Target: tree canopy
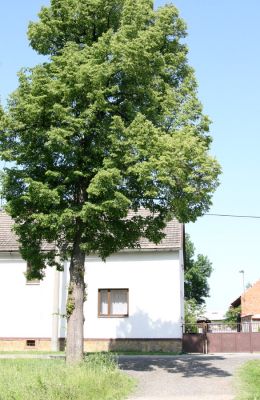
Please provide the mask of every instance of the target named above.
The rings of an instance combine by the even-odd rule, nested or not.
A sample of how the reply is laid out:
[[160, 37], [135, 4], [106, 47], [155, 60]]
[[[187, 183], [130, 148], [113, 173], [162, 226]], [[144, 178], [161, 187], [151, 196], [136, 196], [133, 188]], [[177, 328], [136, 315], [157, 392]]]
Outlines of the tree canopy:
[[185, 333], [198, 333], [198, 318], [201, 318], [205, 313], [205, 305], [203, 304], [198, 304], [195, 299], [191, 298], [192, 299], [185, 299], [184, 306], [184, 319], [185, 325], [184, 330], [185, 328]]
[[200, 254], [195, 258], [195, 247], [187, 233], [185, 236], [185, 264], [184, 285], [185, 299], [190, 300], [194, 299], [197, 305], [201, 305], [205, 303], [205, 298], [209, 296], [209, 289], [208, 279], [212, 272], [212, 264], [209, 260], [207, 256]]
[[240, 322], [241, 310], [241, 306], [234, 307], [230, 306], [228, 310], [225, 314], [225, 322], [231, 324], [231, 326]]
[[205, 314], [205, 298], [209, 296], [209, 289], [208, 279], [212, 272], [212, 265], [207, 256], [200, 254], [195, 258], [195, 247], [188, 234], [185, 234], [185, 241], [184, 264], [185, 267], [184, 278], [184, 295], [185, 299], [184, 310], [186, 327], [185, 328], [186, 332], [197, 332], [197, 319]]
[[[174, 216], [183, 222], [194, 221], [210, 208], [212, 194], [218, 185], [219, 165], [208, 153], [211, 140], [209, 133], [209, 119], [202, 113], [202, 106], [197, 97], [197, 85], [193, 70], [187, 63], [187, 48], [183, 41], [187, 27], [172, 4], [154, 10], [152, 0], [51, 0], [50, 6], [41, 8], [38, 21], [29, 23], [28, 37], [32, 48], [49, 57], [45, 63], [19, 71], [19, 87], [10, 97], [7, 110], [1, 117], [0, 153], [3, 160], [12, 162], [11, 166], [5, 169], [4, 188], [8, 211], [15, 221], [15, 228], [21, 244], [21, 255], [33, 265], [32, 272], [35, 278], [43, 277], [46, 264], [59, 266], [56, 255], [62, 260], [71, 259], [70, 274], [68, 326], [68, 346], [72, 361], [82, 358], [82, 347], [70, 348], [71, 341], [82, 344], [83, 318], [76, 329], [77, 313], [83, 314], [84, 288], [84, 255], [94, 252], [103, 258], [125, 247], [137, 247], [140, 235], [158, 243], [162, 237], [161, 231], [168, 219]], [[150, 211], [150, 215], [143, 218], [137, 215], [131, 219], [127, 218], [129, 210], [139, 211], [140, 206]], [[45, 241], [56, 244], [56, 250], [42, 251], [42, 245]], [[79, 332], [79, 336], [72, 338], [71, 332]]]

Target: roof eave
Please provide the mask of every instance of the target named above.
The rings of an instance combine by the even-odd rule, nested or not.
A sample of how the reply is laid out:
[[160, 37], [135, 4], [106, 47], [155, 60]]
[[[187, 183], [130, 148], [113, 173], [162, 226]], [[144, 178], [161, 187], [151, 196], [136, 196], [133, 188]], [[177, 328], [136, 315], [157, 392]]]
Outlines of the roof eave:
[[128, 248], [120, 250], [119, 253], [123, 253], [128, 252], [126, 253], [133, 252], [165, 252], [174, 251], [178, 251], [182, 248], [178, 246], [179, 247], [160, 247], [142, 248]]
[[231, 304], [232, 307], [237, 307], [241, 305], [241, 296], [238, 297], [238, 298], [234, 300]]

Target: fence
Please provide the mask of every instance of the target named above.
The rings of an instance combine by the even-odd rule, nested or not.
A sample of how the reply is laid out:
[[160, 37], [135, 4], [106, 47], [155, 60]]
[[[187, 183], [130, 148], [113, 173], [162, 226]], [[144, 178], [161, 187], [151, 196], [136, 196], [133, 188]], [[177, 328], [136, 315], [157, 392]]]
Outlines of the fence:
[[226, 333], [243, 332], [247, 333], [251, 332], [258, 333], [260, 332], [260, 321], [256, 322], [249, 322], [231, 323], [225, 322], [227, 323], [208, 323], [186, 324], [183, 325], [183, 333], [196, 333], [200, 334], [205, 333]]
[[233, 352], [260, 352], [260, 322], [242, 322], [237, 324], [227, 323], [209, 323], [187, 324], [183, 325], [183, 351], [188, 352], [202, 353]]

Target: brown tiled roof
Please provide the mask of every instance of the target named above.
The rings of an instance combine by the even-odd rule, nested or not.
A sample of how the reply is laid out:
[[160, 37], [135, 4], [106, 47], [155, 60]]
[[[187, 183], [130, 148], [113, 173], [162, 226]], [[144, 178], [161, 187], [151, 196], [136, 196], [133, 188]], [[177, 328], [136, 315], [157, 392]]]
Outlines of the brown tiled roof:
[[[12, 230], [13, 223], [14, 223], [11, 217], [4, 212], [0, 210], [0, 252], [15, 252], [19, 251], [19, 243], [15, 234]], [[42, 249], [45, 250], [52, 250], [54, 247], [54, 245], [46, 242], [43, 245]]]
[[[150, 250], [157, 249], [155, 250], [172, 249], [178, 249], [182, 247], [182, 235], [183, 229], [182, 225], [175, 219], [169, 222], [168, 222], [164, 232], [166, 235], [158, 245], [155, 244], [147, 239], [143, 238], [140, 239], [140, 245], [141, 249]], [[11, 217], [4, 212], [0, 210], [0, 252], [10, 252], [19, 251], [19, 244], [16, 236], [12, 230], [13, 221], [12, 221]], [[137, 213], [143, 216], [148, 215], [148, 212], [144, 209]], [[43, 246], [45, 250], [49, 250], [52, 246], [46, 243], [47, 244]], [[133, 213], [129, 213], [128, 219], [137, 214]]]
[[16, 236], [12, 231], [11, 229], [13, 222], [10, 216], [5, 213], [1, 211], [0, 212], [0, 251], [15, 251], [19, 250], [19, 245], [17, 241]]
[[160, 243], [156, 245], [155, 243], [151, 242], [147, 239], [145, 238], [141, 238], [140, 241], [140, 247], [143, 249], [180, 249], [182, 246], [182, 230], [183, 232], [182, 225], [177, 220], [173, 220], [169, 222], [168, 221], [167, 225], [163, 231], [166, 235], [161, 241]]
[[[145, 238], [140, 238], [140, 247], [143, 249], [156, 249], [160, 250], [167, 249], [177, 249], [182, 248], [183, 244], [183, 224], [179, 223], [175, 218], [168, 223], [163, 231], [166, 235], [158, 245], [152, 242]], [[127, 218], [132, 218], [133, 216], [140, 215], [144, 217], [151, 215], [150, 211], [143, 208], [136, 213], [132, 211], [130, 211]]]

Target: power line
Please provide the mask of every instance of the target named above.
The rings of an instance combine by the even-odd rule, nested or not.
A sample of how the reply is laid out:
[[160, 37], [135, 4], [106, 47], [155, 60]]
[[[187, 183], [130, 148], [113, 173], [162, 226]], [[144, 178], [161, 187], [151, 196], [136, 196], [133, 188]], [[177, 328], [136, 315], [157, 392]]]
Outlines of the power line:
[[241, 218], [256, 219], [260, 219], [260, 216], [248, 215], [243, 215], [227, 214], [220, 214], [208, 213], [203, 215], [207, 216], [211, 216], [222, 217]]

